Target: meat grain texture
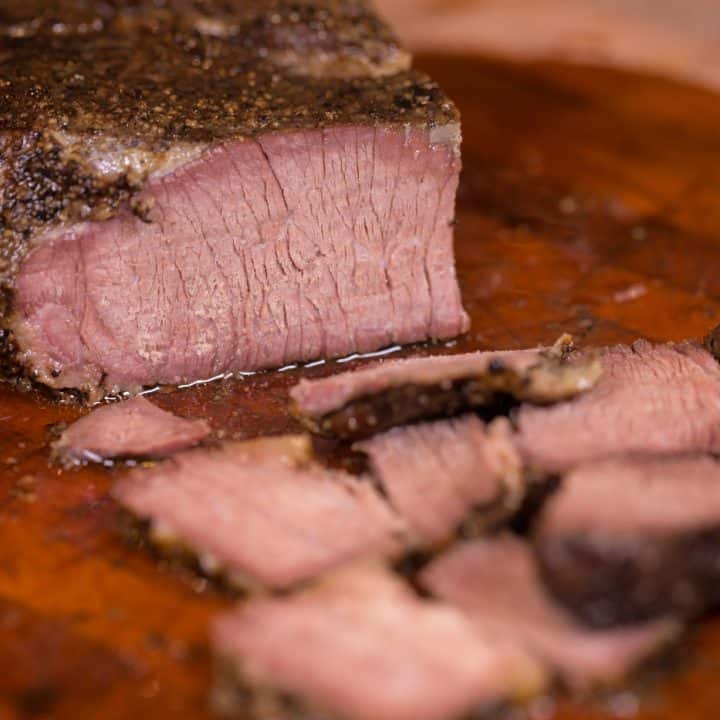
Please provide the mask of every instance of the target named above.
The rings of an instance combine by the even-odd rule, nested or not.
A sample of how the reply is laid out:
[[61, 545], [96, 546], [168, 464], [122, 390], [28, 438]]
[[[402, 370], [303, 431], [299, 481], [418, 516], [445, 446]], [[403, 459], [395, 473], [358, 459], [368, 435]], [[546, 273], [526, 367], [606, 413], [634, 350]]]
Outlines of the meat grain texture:
[[200, 419], [185, 419], [163, 410], [143, 397], [136, 397], [126, 401], [109, 404], [95, 409], [69, 426], [53, 446], [54, 454], [64, 462], [83, 461], [99, 462], [116, 459], [153, 459], [165, 457], [197, 445], [209, 436], [211, 429], [207, 421]]
[[485, 634], [453, 607], [420, 599], [402, 581], [383, 569], [362, 567], [344, 570], [289, 598], [256, 600], [220, 618], [214, 626], [212, 643], [216, 653], [225, 661], [226, 676], [214, 699], [223, 709], [266, 710], [279, 717], [293, 711], [303, 717], [337, 717], [346, 720], [440, 720], [463, 717], [492, 707], [504, 700], [530, 697], [544, 688], [544, 670], [532, 657], [512, 643]]
[[460, 529], [465, 533], [480, 533], [506, 520], [516, 512], [524, 496], [524, 481], [521, 463], [513, 444], [511, 432], [506, 422], [498, 420], [488, 427], [474, 415], [398, 428], [357, 444], [355, 448], [367, 454], [371, 470], [376, 476], [391, 504], [407, 523], [418, 547], [433, 547], [452, 539]]
[[619, 346], [607, 349], [602, 358], [604, 373], [594, 389], [570, 402], [547, 408], [523, 407], [517, 415], [518, 445], [526, 462], [544, 471], [562, 472], [580, 463], [628, 454], [653, 455], [699, 452], [716, 452], [720, 450], [720, 365], [704, 347], [694, 342], [655, 345], [639, 340], [631, 346]]
[[0, 321], [4, 374], [93, 397], [159, 383], [174, 384], [433, 338], [450, 338], [468, 329], [455, 276], [451, 229], [459, 170], [460, 125], [456, 109], [430, 79], [414, 71], [391, 33], [363, 0], [320, 0], [299, 5], [283, 0], [176, 5], [171, 12], [148, 0], [90, 5], [79, 0], [27, 4], [14, 1], [0, 11], [0, 278]]
[[138, 469], [116, 486], [113, 494], [123, 507], [150, 524], [150, 539], [171, 551], [188, 550], [207, 574], [222, 576], [230, 585], [245, 589], [262, 588], [285, 589], [359, 558], [398, 557], [405, 547], [407, 530], [404, 523], [385, 502], [369, 480], [315, 464], [307, 437], [285, 437], [229, 444], [217, 449], [199, 449], [182, 454], [151, 469]]

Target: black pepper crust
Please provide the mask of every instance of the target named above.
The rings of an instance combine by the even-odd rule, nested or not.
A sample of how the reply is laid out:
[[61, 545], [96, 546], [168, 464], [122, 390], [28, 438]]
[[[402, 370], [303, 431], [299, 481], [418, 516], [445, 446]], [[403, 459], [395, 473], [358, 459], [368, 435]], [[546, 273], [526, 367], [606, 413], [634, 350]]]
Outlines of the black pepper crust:
[[536, 363], [523, 372], [499, 359], [490, 363], [486, 371], [450, 381], [421, 385], [410, 383], [388, 388], [375, 394], [356, 398], [334, 412], [318, 416], [306, 414], [296, 403], [291, 403], [290, 412], [307, 430], [319, 436], [349, 441], [361, 440], [405, 424], [438, 418], [451, 417], [474, 411], [488, 419], [508, 413], [522, 402], [544, 405], [568, 400], [594, 385], [601, 375], [602, 367], [596, 354], [575, 355], [570, 339], [561, 338], [560, 344], [540, 357]]
[[410, 58], [364, 0], [96, 0], [6, 0], [0, 8], [0, 299], [0, 317], [10, 316], [14, 275], [33, 238], [54, 227], [83, 220], [105, 220], [133, 199], [151, 173], [168, 165], [180, 147], [198, 151], [226, 140], [250, 138], [267, 132], [358, 124], [431, 127], [458, 122], [457, 110], [432, 80], [409, 69]]
[[[232, 658], [217, 656], [215, 662], [214, 683], [210, 691], [209, 704], [212, 711], [221, 718], [234, 718], [247, 717], [253, 720], [336, 720], [342, 720], [337, 714], [314, 705], [299, 695], [282, 691], [267, 684], [260, 684], [252, 678], [251, 671]], [[500, 710], [514, 708], [522, 713], [523, 701], [519, 699], [514, 703], [488, 703], [461, 715], [455, 720], [490, 720], [501, 716]]]
[[664, 616], [697, 617], [720, 605], [720, 570], [717, 559], [720, 548], [720, 527], [708, 527], [673, 537], [620, 537], [581, 535], [552, 538], [537, 537], [535, 547], [544, 581], [555, 597], [585, 623], [600, 629], [643, 622]]
[[704, 345], [708, 352], [710, 352], [716, 360], [720, 361], [720, 326], [716, 326], [710, 333], [708, 333], [704, 339]]

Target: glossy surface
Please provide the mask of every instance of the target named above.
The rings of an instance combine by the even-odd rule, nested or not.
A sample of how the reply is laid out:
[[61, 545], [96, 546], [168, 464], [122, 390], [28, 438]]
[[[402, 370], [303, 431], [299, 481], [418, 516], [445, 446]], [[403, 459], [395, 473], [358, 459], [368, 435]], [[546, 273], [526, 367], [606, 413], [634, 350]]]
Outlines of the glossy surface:
[[[465, 302], [474, 322], [470, 335], [452, 349], [513, 348], [554, 341], [565, 330], [592, 344], [630, 341], [641, 335], [658, 341], [701, 335], [720, 317], [720, 137], [720, 104], [712, 94], [662, 81], [599, 70], [436, 59], [420, 63], [436, 77], [464, 111], [466, 169], [461, 189], [457, 249]], [[49, 425], [78, 417], [82, 411], [0, 387], [0, 718], [194, 718], [209, 718], [205, 697], [212, 671], [205, 638], [209, 617], [232, 602], [190, 574], [157, 563], [151, 556], [127, 546], [116, 531], [116, 510], [106, 496], [114, 474], [97, 466], [68, 472], [48, 466]], [[298, 377], [291, 371], [217, 383], [155, 398], [159, 405], [187, 415], [208, 417], [217, 433], [243, 438], [297, 428], [286, 412], [287, 389]], [[707, 622], [680, 656], [679, 666], [642, 694], [639, 718], [646, 720], [704, 720], [716, 717], [720, 701], [720, 622]], [[555, 716], [563, 720], [605, 720], [636, 708], [637, 696], [623, 692], [607, 702], [563, 703]]]

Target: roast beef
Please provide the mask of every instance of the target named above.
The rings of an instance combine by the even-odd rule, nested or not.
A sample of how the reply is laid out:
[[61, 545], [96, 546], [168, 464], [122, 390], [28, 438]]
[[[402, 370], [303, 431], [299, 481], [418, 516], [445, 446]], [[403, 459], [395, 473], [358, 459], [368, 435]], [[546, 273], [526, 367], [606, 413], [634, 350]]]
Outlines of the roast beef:
[[181, 418], [158, 407], [143, 397], [139, 396], [126, 401], [113, 403], [97, 408], [68, 427], [54, 445], [54, 451], [63, 461], [89, 461], [100, 462], [117, 458], [133, 459], [160, 458], [197, 445], [211, 433], [207, 421]]
[[378, 568], [353, 568], [328, 578], [312, 588], [283, 599], [257, 599], [220, 618], [213, 627], [213, 648], [223, 662], [224, 673], [214, 697], [216, 707], [224, 712], [235, 711], [243, 717], [303, 718], [341, 718], [345, 720], [441, 720], [465, 717], [508, 698], [531, 695], [543, 688], [543, 671], [534, 660], [511, 643], [488, 636], [451, 607], [422, 600], [397, 578]]
[[715, 459], [700, 456], [656, 459], [617, 459], [579, 466], [567, 475], [560, 490], [550, 498], [538, 520], [535, 541], [544, 577], [556, 596], [586, 622], [599, 626], [609, 626], [670, 614], [694, 615], [720, 604], [720, 466]]
[[507, 421], [501, 418], [487, 428], [475, 415], [463, 417], [397, 428], [357, 444], [357, 448], [368, 455], [371, 469], [377, 477], [389, 501], [408, 524], [417, 544], [423, 547], [434, 546], [450, 539], [460, 527], [467, 533], [478, 533], [515, 513], [524, 495], [521, 463], [515, 450]]
[[176, 553], [181, 548], [191, 552], [205, 573], [221, 575], [230, 584], [244, 589], [259, 587], [284, 589], [356, 558], [398, 555], [404, 547], [405, 527], [376, 491], [370, 480], [322, 467], [313, 462], [307, 437], [291, 437], [229, 444], [219, 449], [198, 449], [184, 453], [150, 469], [138, 469], [115, 487], [114, 495], [125, 508], [150, 523], [150, 535], [156, 544]]
[[[543, 586], [531, 549], [522, 539], [509, 535], [490, 540], [479, 540], [457, 546], [425, 568], [421, 577], [422, 585], [434, 595], [461, 608], [483, 626], [524, 646], [548, 663], [568, 686], [576, 690], [584, 690], [594, 685], [612, 684], [622, 679], [637, 666], [666, 645], [680, 631], [680, 625], [672, 620], [661, 620], [618, 630], [596, 630], [585, 628], [550, 597]], [[617, 593], [624, 589], [618, 585]]]
[[4, 374], [29, 378], [57, 390], [72, 388], [92, 397], [158, 383], [175, 384], [431, 338], [450, 338], [468, 329], [455, 276], [451, 229], [459, 168], [460, 121], [455, 107], [430, 79], [409, 69], [409, 59], [364, 0], [184, 0], [167, 9], [152, 0], [10, 2], [0, 11], [0, 321]]
[[631, 453], [664, 455], [687, 452], [720, 452], [720, 366], [707, 350], [693, 342], [653, 345], [645, 341], [638, 341], [630, 347], [620, 346], [607, 349], [602, 358], [604, 373], [597, 385], [588, 393], [568, 403], [542, 409], [528, 406], [521, 409], [517, 418], [519, 447], [528, 463], [550, 472], [559, 472], [582, 462]]
[[375, 366], [314, 381], [302, 380], [291, 392], [294, 413], [312, 432], [343, 438], [362, 438], [413, 421], [460, 414], [475, 408], [487, 408], [509, 399], [544, 404], [568, 399], [590, 388], [596, 381], [600, 372], [600, 363], [592, 356], [578, 357], [573, 354], [571, 340], [565, 336], [553, 349], [501, 352], [481, 352], [449, 356], [424, 357], [383, 362]]

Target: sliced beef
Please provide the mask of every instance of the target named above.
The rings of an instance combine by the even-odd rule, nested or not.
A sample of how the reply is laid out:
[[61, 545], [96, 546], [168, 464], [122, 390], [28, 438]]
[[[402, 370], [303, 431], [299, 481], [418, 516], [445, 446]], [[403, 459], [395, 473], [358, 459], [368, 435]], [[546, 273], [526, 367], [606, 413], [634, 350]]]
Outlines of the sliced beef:
[[577, 690], [584, 690], [594, 685], [616, 683], [674, 638], [680, 630], [679, 624], [671, 620], [662, 620], [617, 630], [593, 630], [581, 625], [549, 596], [542, 583], [532, 551], [528, 544], [517, 537], [506, 535], [492, 540], [479, 540], [457, 546], [425, 568], [421, 577], [421, 584], [435, 596], [461, 608], [484, 627], [493, 628], [498, 634], [524, 646], [548, 663], [568, 686]]
[[360, 443], [355, 447], [368, 455], [371, 469], [377, 477], [390, 502], [407, 523], [418, 545], [422, 547], [434, 546], [450, 539], [460, 527], [467, 533], [478, 533], [516, 512], [524, 494], [521, 463], [513, 445], [510, 428], [505, 420], [499, 420], [488, 427], [475, 416], [469, 416], [398, 428]]
[[557, 597], [585, 621], [599, 627], [632, 622], [670, 613], [695, 615], [720, 603], [720, 463], [710, 457], [681, 457], [658, 459], [617, 459], [579, 466], [567, 475], [560, 490], [547, 502], [538, 522], [535, 539], [538, 555], [546, 581]]
[[49, 5], [15, 3], [0, 16], [0, 72], [4, 81], [0, 111], [0, 342], [4, 371], [59, 389], [78, 389], [91, 397], [160, 383], [173, 384], [426, 339], [452, 337], [468, 329], [455, 276], [451, 229], [459, 170], [460, 121], [455, 107], [429, 79], [408, 69], [409, 60], [364, 0], [182, 2], [171, 12], [148, 0], [95, 4], [72, 0], [55, 0]]
[[226, 669], [214, 698], [220, 709], [267, 717], [334, 717], [346, 720], [440, 720], [461, 718], [506, 699], [530, 696], [543, 688], [544, 673], [534, 660], [511, 643], [487, 635], [451, 607], [419, 599], [404, 583], [380, 568], [353, 568], [328, 578], [316, 586], [288, 598], [256, 600], [220, 618], [213, 627], [213, 647]]
[[110, 404], [97, 408], [68, 427], [53, 447], [56, 454], [64, 461], [88, 461], [99, 462], [118, 458], [129, 459], [148, 459], [164, 457], [198, 444], [210, 434], [211, 430], [206, 420], [182, 418], [161, 409], [143, 397], [136, 397], [127, 401]]
[[688, 452], [720, 452], [720, 365], [701, 345], [694, 343], [652, 345], [645, 341], [638, 341], [632, 347], [620, 346], [607, 349], [602, 358], [604, 373], [597, 385], [588, 393], [568, 403], [549, 408], [522, 407], [517, 418], [519, 447], [528, 463], [546, 471], [560, 472], [582, 462], [627, 454], [668, 454]]
[[591, 387], [599, 378], [600, 364], [593, 356], [579, 357], [572, 353], [570, 338], [564, 338], [552, 349], [477, 353], [419, 358], [383, 362], [375, 366], [314, 381], [302, 380], [291, 392], [294, 413], [312, 432], [348, 439], [362, 438], [416, 420], [461, 414], [471, 409], [491, 407], [509, 399], [543, 404], [571, 398]]
[[306, 438], [288, 438], [229, 444], [221, 449], [189, 451], [151, 469], [136, 470], [116, 487], [114, 495], [124, 507], [137, 516], [150, 522], [150, 538], [171, 550], [186, 548], [197, 560], [207, 574], [222, 574], [231, 585], [250, 588], [258, 586], [282, 589], [311, 578], [331, 568], [359, 557], [397, 556], [404, 546], [405, 526], [381, 498], [369, 480], [319, 466], [313, 462]]

